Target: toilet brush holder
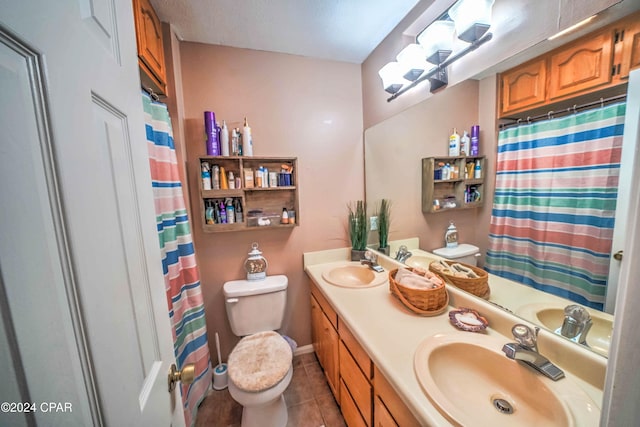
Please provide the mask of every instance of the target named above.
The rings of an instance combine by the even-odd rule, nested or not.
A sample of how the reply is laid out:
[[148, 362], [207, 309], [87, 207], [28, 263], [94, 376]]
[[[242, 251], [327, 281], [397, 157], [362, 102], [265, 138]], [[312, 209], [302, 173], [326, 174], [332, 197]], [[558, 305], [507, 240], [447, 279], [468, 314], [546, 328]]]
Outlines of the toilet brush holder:
[[223, 363], [218, 365], [214, 368], [213, 377], [213, 388], [216, 390], [222, 390], [228, 387], [228, 371], [227, 364]]

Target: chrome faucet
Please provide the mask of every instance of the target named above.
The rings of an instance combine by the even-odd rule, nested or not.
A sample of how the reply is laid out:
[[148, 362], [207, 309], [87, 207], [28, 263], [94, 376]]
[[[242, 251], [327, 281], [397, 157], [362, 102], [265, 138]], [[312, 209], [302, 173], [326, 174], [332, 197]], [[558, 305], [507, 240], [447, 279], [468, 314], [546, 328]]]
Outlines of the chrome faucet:
[[512, 329], [513, 336], [516, 341], [515, 343], [508, 343], [503, 346], [502, 350], [508, 358], [520, 361], [530, 366], [539, 372], [555, 381], [564, 377], [564, 372], [545, 357], [538, 352], [537, 343], [538, 327], [533, 330], [528, 326], [521, 324], [515, 324]]
[[410, 257], [412, 256], [412, 254], [407, 248], [405, 245], [401, 245], [397, 250], [395, 259], [403, 263]]
[[361, 265], [367, 265], [373, 270], [380, 273], [380, 272], [384, 272], [384, 268], [377, 263], [377, 254], [371, 251], [366, 251], [364, 255], [365, 257], [366, 258], [360, 260]]
[[586, 337], [592, 325], [592, 321], [591, 317], [585, 308], [575, 304], [566, 306], [564, 310], [564, 320], [562, 326], [556, 333], [560, 333], [561, 335], [581, 344], [587, 346]]

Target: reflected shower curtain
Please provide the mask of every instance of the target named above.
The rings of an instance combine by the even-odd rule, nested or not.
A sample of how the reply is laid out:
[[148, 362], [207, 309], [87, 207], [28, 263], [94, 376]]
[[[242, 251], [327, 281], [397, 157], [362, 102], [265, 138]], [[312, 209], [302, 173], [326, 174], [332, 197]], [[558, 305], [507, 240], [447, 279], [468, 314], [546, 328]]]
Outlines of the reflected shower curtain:
[[195, 381], [189, 385], [181, 384], [181, 388], [186, 426], [193, 425], [198, 406], [209, 389], [211, 382], [210, 360], [205, 321], [203, 300], [193, 244], [179, 174], [169, 114], [165, 104], [152, 101], [148, 94], [143, 92], [143, 101], [146, 132], [150, 162], [158, 232], [162, 254], [162, 264], [170, 319], [173, 327], [174, 349], [178, 369], [190, 363], [196, 364]]
[[486, 269], [492, 273], [569, 299], [584, 305], [602, 310], [604, 305], [615, 214], [625, 109], [626, 104], [621, 103], [564, 117], [502, 130], [499, 135], [495, 194], [486, 262]]

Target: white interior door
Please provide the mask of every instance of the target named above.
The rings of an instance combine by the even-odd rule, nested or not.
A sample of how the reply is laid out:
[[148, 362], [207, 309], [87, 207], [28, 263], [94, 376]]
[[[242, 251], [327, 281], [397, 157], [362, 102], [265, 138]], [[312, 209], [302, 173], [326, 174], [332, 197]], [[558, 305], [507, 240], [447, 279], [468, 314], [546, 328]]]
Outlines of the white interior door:
[[0, 389], [0, 401], [23, 403], [0, 413], [0, 425], [92, 426], [163, 426], [184, 424], [179, 391], [169, 394], [166, 375], [174, 357], [156, 230], [137, 64], [131, 0], [21, 0], [0, 3], [0, 311], [0, 368], [9, 377]]

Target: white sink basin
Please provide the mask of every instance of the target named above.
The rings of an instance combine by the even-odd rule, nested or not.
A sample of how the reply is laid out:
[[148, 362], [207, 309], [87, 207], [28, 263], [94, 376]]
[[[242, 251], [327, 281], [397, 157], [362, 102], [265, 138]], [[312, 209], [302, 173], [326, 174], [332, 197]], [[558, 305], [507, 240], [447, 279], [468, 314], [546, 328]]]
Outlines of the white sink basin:
[[[516, 310], [516, 314], [526, 319], [541, 325], [554, 332], [562, 327], [564, 319], [564, 306], [559, 304], [536, 303], [526, 305]], [[593, 309], [587, 309], [592, 319], [592, 326], [587, 335], [586, 343], [592, 350], [601, 355], [608, 356], [610, 346], [613, 323], [613, 316]]]
[[343, 262], [329, 266], [323, 271], [322, 276], [327, 282], [336, 286], [351, 288], [367, 288], [381, 285], [387, 282], [388, 278], [388, 271], [380, 273], [374, 271], [370, 268], [357, 262]]
[[506, 357], [501, 350], [508, 339], [466, 332], [455, 332], [448, 334], [438, 334], [426, 339], [419, 345], [414, 358], [415, 374], [425, 393], [437, 409], [454, 424], [465, 426], [478, 425], [495, 426], [549, 426], [568, 427], [599, 426], [600, 410], [597, 404], [568, 377], [555, 382], [527, 366]]
[[420, 268], [428, 270], [431, 262], [435, 261], [437, 259], [423, 256], [410, 256], [404, 263], [408, 266], [414, 268]]

